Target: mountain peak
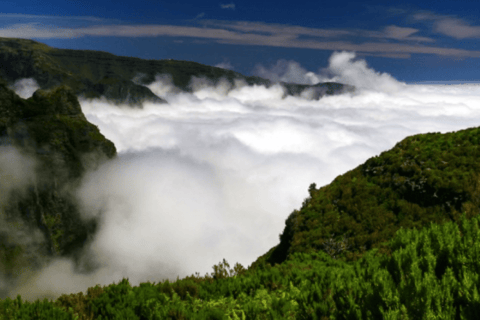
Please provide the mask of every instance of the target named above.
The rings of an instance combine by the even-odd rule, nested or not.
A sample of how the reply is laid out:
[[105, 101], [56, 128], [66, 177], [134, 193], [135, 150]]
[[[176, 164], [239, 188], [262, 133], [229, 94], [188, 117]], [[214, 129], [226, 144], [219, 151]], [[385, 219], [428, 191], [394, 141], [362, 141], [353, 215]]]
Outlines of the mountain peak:
[[33, 116], [38, 115], [62, 115], [79, 116], [85, 119], [78, 100], [72, 89], [64, 85], [48, 90], [37, 90], [28, 101], [33, 103], [36, 107], [32, 110]]
[[284, 230], [280, 237], [280, 243], [256, 261], [254, 267], [265, 262], [272, 264], [281, 263], [295, 252], [307, 253], [322, 250], [337, 258], [355, 260], [371, 249], [379, 248], [381, 253], [386, 253], [384, 243], [393, 237], [400, 228], [410, 229], [426, 227], [431, 223], [457, 222], [464, 211], [468, 218], [480, 214], [480, 165], [477, 160], [480, 156], [480, 126], [450, 133], [429, 133], [410, 136], [400, 142], [393, 148], [369, 159], [363, 164], [337, 177], [328, 185], [318, 188], [313, 183], [309, 189], [309, 196], [303, 203], [301, 208], [292, 212], [286, 221]]

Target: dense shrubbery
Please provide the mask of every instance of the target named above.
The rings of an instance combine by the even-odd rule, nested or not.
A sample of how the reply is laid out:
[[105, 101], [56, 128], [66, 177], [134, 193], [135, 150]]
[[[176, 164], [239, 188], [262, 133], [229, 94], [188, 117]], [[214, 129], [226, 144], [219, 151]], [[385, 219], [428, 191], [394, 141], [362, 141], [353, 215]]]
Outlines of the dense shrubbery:
[[449, 222], [442, 225], [432, 224], [421, 230], [400, 229], [386, 245], [391, 251], [390, 255], [380, 254], [377, 249], [370, 250], [361, 258], [354, 262], [346, 262], [333, 258], [324, 252], [292, 254], [284, 263], [271, 266], [267, 263], [259, 264], [255, 269], [244, 270], [238, 263], [233, 271], [225, 260], [214, 268], [212, 274], [201, 277], [197, 274], [174, 282], [165, 281], [157, 284], [148, 282], [132, 288], [127, 279], [105, 287], [89, 288], [87, 295], [80, 294], [64, 295], [54, 302], [22, 302], [21, 298], [0, 302], [0, 318], [5, 319], [335, 319], [475, 319], [480, 317], [479, 273], [480, 263], [480, 215], [467, 220], [464, 214], [459, 223]]
[[331, 238], [339, 244], [345, 236], [350, 247], [343, 250], [341, 256], [349, 261], [356, 260], [369, 250], [378, 247], [381, 252], [388, 253], [388, 249], [382, 247], [381, 243], [389, 240], [399, 228], [422, 228], [431, 222], [440, 223], [458, 220], [462, 212], [466, 212], [468, 218], [480, 213], [480, 161], [480, 127], [465, 130], [444, 134], [436, 133], [422, 134], [409, 137], [398, 143], [394, 148], [368, 160], [362, 165], [338, 177], [330, 184], [319, 189], [313, 184], [309, 187], [310, 197], [305, 200], [300, 210], [295, 210], [287, 220], [285, 229], [280, 238], [280, 244], [259, 259], [273, 264], [282, 262], [291, 254], [298, 252], [313, 252], [324, 249], [325, 245], [332, 242]]

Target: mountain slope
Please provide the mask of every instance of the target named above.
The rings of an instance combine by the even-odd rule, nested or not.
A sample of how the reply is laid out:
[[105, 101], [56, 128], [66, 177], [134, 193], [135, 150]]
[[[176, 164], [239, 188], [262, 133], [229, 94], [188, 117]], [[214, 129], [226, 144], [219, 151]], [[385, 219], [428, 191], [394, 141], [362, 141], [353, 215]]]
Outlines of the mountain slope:
[[380, 252], [389, 253], [387, 249], [381, 247], [384, 242], [390, 240], [398, 229], [423, 228], [431, 222], [442, 223], [449, 221], [457, 221], [462, 213], [466, 212], [468, 218], [477, 215], [480, 211], [480, 164], [477, 160], [480, 156], [480, 128], [471, 128], [464, 130], [444, 134], [436, 133], [421, 134], [405, 138], [393, 148], [367, 160], [364, 164], [338, 177], [329, 185], [319, 188], [313, 183], [309, 189], [310, 196], [306, 199], [299, 210], [294, 210], [287, 220], [285, 228], [280, 237], [280, 243], [255, 262], [253, 266], [266, 262], [273, 264], [283, 262], [290, 255], [297, 252], [309, 253], [322, 250], [337, 258], [341, 257], [350, 260], [356, 260], [371, 248], [380, 248]]
[[[85, 170], [98, 166], [102, 162], [115, 156], [116, 152], [115, 146], [100, 133], [97, 127], [87, 121], [73, 92], [66, 87], [58, 87], [50, 91], [38, 90], [27, 100], [18, 97], [3, 81], [0, 85], [0, 141], [1, 155], [10, 154], [12, 157], [1, 163], [0, 174], [2, 178], [0, 209], [0, 273], [12, 280], [25, 269], [39, 267], [45, 257], [62, 256], [74, 254], [95, 230], [95, 222], [86, 223], [81, 220], [76, 202], [69, 192], [80, 180]], [[6, 171], [10, 162], [21, 162], [28, 158], [35, 164], [24, 168], [20, 165], [19, 171], [29, 175], [31, 180], [21, 183], [11, 183], [18, 178]], [[31, 234], [39, 230], [40, 234], [35, 239]], [[5, 295], [0, 284], [0, 296]]]
[[[214, 83], [223, 78], [233, 84], [235, 79], [244, 81], [250, 85], [274, 85], [271, 81], [257, 77], [247, 77], [239, 73], [229, 70], [200, 64], [195, 62], [170, 60], [146, 60], [138, 58], [117, 56], [109, 53], [99, 51], [83, 50], [56, 49], [35, 41], [23, 39], [0, 38], [0, 76], [11, 83], [24, 78], [34, 78], [42, 89], [48, 89], [63, 84], [68, 85], [78, 95], [82, 95], [88, 98], [97, 98], [102, 96], [117, 103], [128, 103], [132, 105], [140, 105], [144, 101], [165, 102], [162, 98], [157, 96], [145, 85], [154, 81], [156, 75], [163, 74], [171, 75], [174, 85], [183, 91], [190, 91], [189, 84], [193, 76], [205, 78]], [[283, 83], [287, 95], [298, 95], [307, 88], [311, 88], [311, 95], [313, 99], [317, 99], [326, 94], [334, 94], [348, 90], [353, 90], [353, 87], [336, 83], [322, 83], [312, 86]]]

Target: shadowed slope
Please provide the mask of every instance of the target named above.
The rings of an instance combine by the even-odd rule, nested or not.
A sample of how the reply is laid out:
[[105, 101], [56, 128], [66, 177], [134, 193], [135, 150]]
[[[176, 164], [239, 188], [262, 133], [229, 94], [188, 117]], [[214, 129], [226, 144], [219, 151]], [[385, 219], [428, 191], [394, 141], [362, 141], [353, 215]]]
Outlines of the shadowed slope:
[[[2, 190], [9, 193], [1, 195], [3, 200], [0, 207], [0, 216], [2, 227], [0, 231], [0, 272], [5, 274], [10, 281], [27, 269], [40, 267], [47, 257], [70, 255], [83, 246], [89, 235], [95, 232], [96, 225], [94, 221], [86, 223], [81, 220], [76, 203], [70, 192], [80, 180], [86, 169], [93, 168], [102, 162], [117, 155], [115, 146], [100, 133], [97, 127], [87, 121], [73, 92], [68, 87], [60, 87], [50, 91], [39, 90], [28, 100], [21, 99], [2, 82], [0, 88], [0, 146], [3, 154], [15, 153], [12, 162], [30, 158], [34, 165], [22, 169], [29, 171], [30, 180], [21, 185], [9, 186], [3, 181]], [[3, 166], [0, 173], [9, 175]], [[6, 294], [0, 291], [0, 296]]]

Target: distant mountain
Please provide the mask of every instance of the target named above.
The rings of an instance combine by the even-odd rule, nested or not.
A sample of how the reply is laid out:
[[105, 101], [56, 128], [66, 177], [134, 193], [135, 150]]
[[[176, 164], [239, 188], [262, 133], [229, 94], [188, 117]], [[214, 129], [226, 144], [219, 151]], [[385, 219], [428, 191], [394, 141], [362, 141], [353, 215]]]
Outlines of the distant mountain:
[[309, 189], [310, 196], [304, 201], [301, 208], [293, 211], [286, 221], [286, 226], [280, 237], [280, 243], [254, 263], [254, 267], [263, 263], [281, 263], [296, 252], [309, 253], [321, 250], [338, 259], [356, 260], [366, 252], [374, 248], [379, 248], [381, 253], [389, 254], [382, 244], [391, 239], [399, 228], [410, 229], [421, 229], [433, 222], [440, 224], [450, 221], [458, 221], [462, 213], [466, 212], [468, 218], [480, 214], [480, 127], [445, 134], [435, 133], [421, 134], [408, 137], [400, 142], [393, 148], [367, 160], [364, 164], [338, 177], [331, 184], [318, 188], [313, 183]]
[[[94, 98], [102, 96], [117, 103], [127, 103], [131, 105], [140, 105], [144, 101], [165, 102], [162, 98], [157, 96], [144, 85], [153, 82], [157, 74], [170, 74], [175, 86], [184, 91], [190, 91], [189, 84], [193, 77], [203, 77], [215, 83], [223, 78], [233, 83], [235, 79], [243, 80], [250, 85], [264, 85], [268, 87], [274, 85], [271, 81], [257, 77], [248, 77], [233, 71], [200, 64], [195, 62], [171, 60], [147, 60], [138, 58], [117, 56], [106, 52], [86, 50], [57, 49], [32, 40], [8, 38], [0, 38], [0, 77], [5, 79], [9, 84], [24, 78], [34, 78], [42, 89], [49, 89], [62, 84], [67, 85], [78, 95], [82, 95], [87, 98]], [[286, 83], [282, 83], [288, 95], [298, 95], [307, 88], [311, 88], [310, 92], [311, 98], [318, 99], [327, 94], [334, 94], [353, 89], [351, 86], [327, 82], [311, 86]]]

